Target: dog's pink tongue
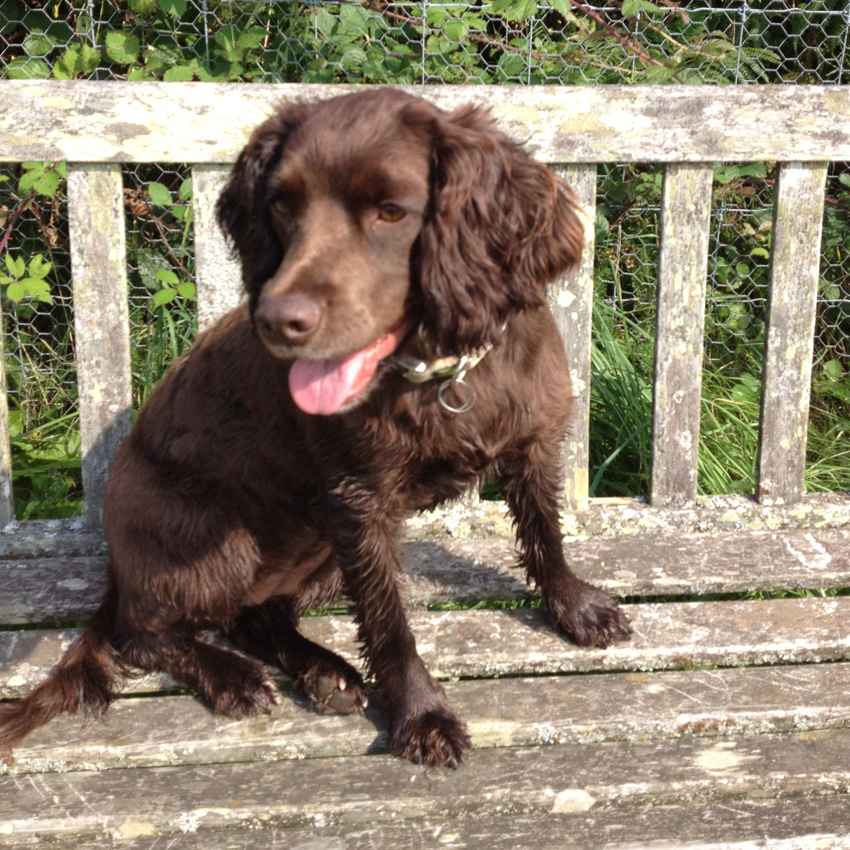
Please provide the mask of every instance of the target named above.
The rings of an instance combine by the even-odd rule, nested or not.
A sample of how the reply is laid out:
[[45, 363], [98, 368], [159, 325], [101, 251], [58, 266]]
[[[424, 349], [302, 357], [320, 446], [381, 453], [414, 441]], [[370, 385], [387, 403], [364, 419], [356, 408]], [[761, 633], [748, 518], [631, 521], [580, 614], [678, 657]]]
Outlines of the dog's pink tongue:
[[395, 350], [404, 332], [402, 328], [392, 330], [362, 350], [344, 358], [332, 360], [312, 360], [300, 358], [294, 361], [289, 374], [289, 386], [292, 398], [302, 411], [315, 415], [330, 415], [339, 410], [346, 402], [364, 389], [376, 371], [379, 362]]

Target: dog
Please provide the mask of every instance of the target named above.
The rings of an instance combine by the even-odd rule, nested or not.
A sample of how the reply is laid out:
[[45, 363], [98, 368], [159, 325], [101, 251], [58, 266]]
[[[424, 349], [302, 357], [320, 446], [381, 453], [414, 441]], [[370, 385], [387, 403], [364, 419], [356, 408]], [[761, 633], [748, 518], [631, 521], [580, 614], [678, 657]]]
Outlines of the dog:
[[[263, 665], [272, 665], [291, 677], [322, 711], [360, 712], [368, 703], [364, 678], [351, 664], [298, 633], [299, 616], [344, 592], [352, 601], [367, 670], [382, 691], [389, 713], [390, 750], [419, 764], [457, 767], [470, 747], [469, 733], [418, 655], [397, 585], [399, 537], [405, 516], [453, 500], [487, 477], [499, 485], [514, 517], [524, 569], [543, 597], [553, 629], [579, 645], [601, 647], [630, 636], [629, 620], [613, 599], [575, 577], [565, 560], [559, 524], [562, 443], [568, 428], [572, 393], [562, 342], [546, 301], [546, 285], [580, 260], [584, 237], [574, 198], [552, 173], [499, 131], [487, 110], [469, 106], [447, 112], [400, 90], [378, 89], [284, 106], [256, 129], [240, 156], [217, 206], [218, 219], [240, 259], [247, 301], [203, 333], [158, 386], [118, 454], [107, 485], [102, 516], [108, 547], [108, 586], [99, 610], [48, 681], [26, 698], [0, 708], [0, 748], [8, 749], [62, 710], [105, 711], [121, 678], [139, 670], [164, 672], [192, 689], [217, 713], [240, 717], [270, 712], [281, 696]], [[225, 636], [232, 647], [204, 638], [209, 631]]]

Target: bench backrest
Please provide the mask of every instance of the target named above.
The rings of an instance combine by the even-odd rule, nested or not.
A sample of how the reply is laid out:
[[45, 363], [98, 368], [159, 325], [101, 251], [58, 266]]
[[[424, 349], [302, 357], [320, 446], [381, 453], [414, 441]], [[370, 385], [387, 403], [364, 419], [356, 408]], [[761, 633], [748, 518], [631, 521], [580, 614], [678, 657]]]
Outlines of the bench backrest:
[[[652, 445], [651, 501], [654, 507], [688, 505], [696, 499], [703, 341], [713, 162], [779, 162], [773, 220], [756, 498], [765, 505], [793, 503], [802, 495], [826, 170], [829, 161], [850, 160], [850, 91], [836, 87], [497, 87], [455, 86], [410, 89], [447, 109], [472, 101], [491, 107], [503, 128], [569, 181], [592, 222], [595, 218], [596, 164], [616, 162], [663, 163]], [[239, 273], [212, 218], [218, 190], [251, 130], [282, 101], [350, 92], [351, 86], [7, 81], [0, 84], [0, 162], [66, 161], [86, 522], [97, 526], [104, 484], [114, 454], [130, 427], [131, 385], [122, 163], [192, 163], [195, 250], [199, 325], [204, 326], [239, 300]], [[587, 501], [591, 306], [593, 291], [593, 227], [580, 269], [552, 287], [552, 304], [564, 337], [578, 397], [574, 427], [567, 444], [567, 503], [576, 508]], [[11, 467], [5, 382], [0, 373], [0, 527], [11, 518]]]

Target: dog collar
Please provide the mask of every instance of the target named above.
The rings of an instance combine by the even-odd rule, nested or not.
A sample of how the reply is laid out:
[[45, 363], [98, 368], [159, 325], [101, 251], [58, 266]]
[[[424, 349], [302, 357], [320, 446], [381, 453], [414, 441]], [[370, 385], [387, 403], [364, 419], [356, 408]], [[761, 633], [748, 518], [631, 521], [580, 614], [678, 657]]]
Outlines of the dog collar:
[[[464, 355], [443, 357], [428, 361], [402, 355], [396, 357], [395, 361], [403, 377], [410, 382], [418, 384], [441, 378], [444, 379], [439, 388], [438, 395], [439, 404], [452, 413], [465, 413], [474, 406], [476, 399], [475, 391], [464, 380], [465, 375], [480, 362], [493, 346], [489, 344]], [[453, 387], [461, 387], [466, 395], [461, 405], [454, 405], [445, 398], [446, 392]]]

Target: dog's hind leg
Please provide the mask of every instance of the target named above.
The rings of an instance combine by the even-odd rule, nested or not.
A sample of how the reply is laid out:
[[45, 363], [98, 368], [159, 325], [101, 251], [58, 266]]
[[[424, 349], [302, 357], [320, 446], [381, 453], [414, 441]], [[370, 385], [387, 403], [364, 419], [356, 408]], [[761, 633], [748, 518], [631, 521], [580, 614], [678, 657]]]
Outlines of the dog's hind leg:
[[317, 710], [327, 713], [356, 713], [364, 710], [368, 702], [363, 678], [354, 667], [338, 655], [303, 636], [297, 629], [300, 600], [287, 596], [275, 596], [258, 605], [244, 609], [237, 618], [228, 635], [235, 645], [267, 663], [277, 667], [293, 679], [295, 683], [314, 703]]
[[208, 643], [189, 631], [170, 630], [168, 635], [136, 634], [124, 638], [117, 646], [123, 661], [131, 666], [147, 672], [161, 672], [196, 691], [199, 696], [215, 713], [233, 717], [252, 716], [269, 712], [281, 700], [276, 686], [261, 663], [228, 649]]

